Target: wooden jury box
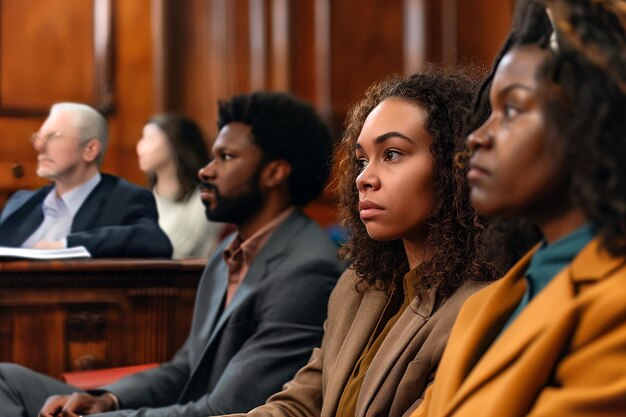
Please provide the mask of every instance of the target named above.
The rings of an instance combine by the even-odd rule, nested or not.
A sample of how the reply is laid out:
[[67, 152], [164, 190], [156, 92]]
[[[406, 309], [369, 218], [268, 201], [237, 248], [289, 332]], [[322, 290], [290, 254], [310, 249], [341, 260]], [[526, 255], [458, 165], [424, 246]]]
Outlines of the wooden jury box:
[[63, 372], [167, 361], [184, 342], [190, 327], [196, 289], [207, 259], [177, 261], [169, 260], [151, 260], [103, 259], [98, 260], [32, 261], [0, 260], [0, 361], [16, 363], [54, 377], [58, 377]]

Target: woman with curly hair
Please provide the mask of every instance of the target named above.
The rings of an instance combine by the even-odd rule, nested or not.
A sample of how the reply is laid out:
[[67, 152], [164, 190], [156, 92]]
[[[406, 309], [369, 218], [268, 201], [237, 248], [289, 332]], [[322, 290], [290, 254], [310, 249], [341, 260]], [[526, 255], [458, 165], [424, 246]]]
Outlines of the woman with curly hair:
[[314, 417], [382, 415], [396, 417], [416, 407], [426, 386], [431, 383], [452, 324], [460, 307], [467, 297], [501, 274], [496, 264], [480, 262], [482, 225], [469, 204], [468, 188], [462, 167], [455, 165], [455, 155], [466, 147], [462, 137], [463, 119], [471, 107], [476, 85], [468, 77], [431, 67], [422, 73], [403, 78], [396, 77], [373, 85], [348, 116], [347, 128], [335, 154], [342, 223], [349, 232], [349, 240], [339, 253], [351, 265], [341, 278], [331, 297], [322, 345], [314, 351], [308, 363], [281, 392], [271, 397], [266, 404], [251, 411], [249, 416], [291, 416]]
[[413, 417], [472, 416], [626, 416], [626, 164], [626, 4], [622, 1], [600, 0], [547, 0], [528, 2], [485, 88], [472, 119], [483, 123], [468, 138], [472, 154], [467, 175], [471, 188], [471, 203], [483, 215], [504, 215], [530, 219], [540, 228], [544, 241], [520, 260], [505, 277], [470, 298], [463, 307], [453, 329], [434, 383]]

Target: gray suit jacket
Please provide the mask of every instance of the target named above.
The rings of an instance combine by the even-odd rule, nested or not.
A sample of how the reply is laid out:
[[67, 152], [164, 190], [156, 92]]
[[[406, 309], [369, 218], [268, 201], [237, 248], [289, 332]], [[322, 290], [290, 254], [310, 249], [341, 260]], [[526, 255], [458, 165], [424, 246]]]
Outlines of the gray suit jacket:
[[227, 285], [227, 267], [221, 253], [234, 237], [227, 238], [210, 259], [198, 288], [192, 326], [188, 340], [172, 360], [152, 370], [131, 376], [104, 388], [118, 397], [123, 408], [137, 411], [106, 413], [107, 416], [203, 416], [246, 411], [264, 402], [269, 395], [279, 390], [307, 360], [313, 347], [318, 346], [323, 333], [322, 324], [325, 318], [328, 297], [344, 267], [337, 259], [336, 248], [318, 226], [297, 210], [286, 219], [272, 235], [253, 261], [246, 276], [226, 309], [221, 312]]
[[[419, 292], [400, 317], [380, 347], [364, 378], [356, 406], [355, 417], [398, 417], [409, 414], [421, 401], [425, 389], [432, 381], [453, 324], [461, 306], [468, 297], [486, 284], [466, 282], [448, 298], [443, 300], [436, 299], [436, 289]], [[376, 290], [361, 292], [355, 291], [355, 274], [351, 269], [343, 274], [330, 298], [328, 318], [325, 324], [325, 334], [320, 348], [315, 349], [307, 365], [298, 372], [292, 381], [286, 384], [283, 391], [272, 396], [265, 404], [247, 413], [247, 417], [330, 417], [336, 416], [338, 405], [349, 377], [368, 342], [389, 299], [388, 292]]]

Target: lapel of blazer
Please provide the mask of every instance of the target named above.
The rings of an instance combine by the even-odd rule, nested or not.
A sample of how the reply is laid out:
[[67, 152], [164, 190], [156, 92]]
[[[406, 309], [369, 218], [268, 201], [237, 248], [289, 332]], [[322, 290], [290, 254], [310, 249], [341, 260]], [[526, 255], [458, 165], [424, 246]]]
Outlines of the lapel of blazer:
[[447, 405], [443, 408], [451, 411], [468, 395], [467, 380], [468, 376], [502, 328], [521, 299], [526, 287], [523, 277], [532, 256], [537, 249], [538, 245], [516, 263], [504, 277], [470, 298], [469, 303], [474, 296], [480, 298], [480, 304], [470, 317], [466, 320], [458, 320], [464, 318], [462, 310], [452, 330], [451, 337], [445, 349], [441, 364], [438, 373], [446, 372], [446, 384], [439, 384], [439, 392], [434, 394]]
[[610, 275], [624, 263], [624, 258], [611, 256], [605, 251], [601, 249], [600, 241], [597, 237], [589, 243], [573, 261], [570, 267], [571, 273], [571, 278], [574, 283], [579, 284], [598, 281]]
[[111, 195], [112, 181], [112, 177], [106, 174], [101, 174], [101, 180], [87, 197], [77, 212], [73, 220], [71, 228], [71, 232], [77, 232], [90, 229], [96, 221], [98, 216], [102, 214], [102, 210], [99, 209], [106, 204], [106, 199], [115, 198], [115, 196]]
[[285, 221], [272, 235], [264, 247], [262, 248], [253, 261], [245, 277], [239, 286], [228, 306], [223, 311], [211, 333], [209, 344], [211, 343], [215, 336], [227, 321], [233, 313], [256, 287], [258, 283], [267, 275], [267, 265], [274, 259], [280, 256], [288, 246], [296, 237], [297, 232], [306, 225], [308, 219], [294, 211]]
[[[576, 283], [584, 281], [596, 281], [604, 277], [623, 263], [623, 258], [613, 258], [598, 251], [598, 240], [594, 238], [577, 256], [570, 265], [560, 272], [529, 304], [488, 349], [488, 354], [481, 358], [464, 381], [448, 406], [446, 415], [448, 415], [465, 399], [487, 382], [495, 377], [518, 357], [521, 352], [526, 349], [549, 324], [554, 319], [554, 314], [549, 314], [554, 310], [554, 306], [564, 306], [569, 304], [576, 294]], [[493, 297], [486, 301], [487, 305], [505, 304], [506, 293], [494, 292]], [[482, 314], [476, 318], [476, 322], [493, 323], [497, 317], [489, 318], [490, 309], [484, 309]], [[505, 277], [519, 281], [523, 281], [523, 272], [517, 268], [515, 275]], [[478, 338], [485, 333], [478, 330], [476, 334]], [[471, 349], [470, 345], [465, 347]]]
[[[215, 256], [211, 258], [211, 262], [207, 267], [206, 276], [202, 278], [202, 288], [199, 288], [198, 293], [202, 298], [196, 301], [205, 305], [195, 310], [200, 314], [193, 320], [198, 320], [201, 324], [196, 331], [199, 339], [203, 341], [203, 346], [207, 345], [210, 338], [213, 335], [218, 316], [226, 294], [228, 283], [228, 269], [227, 265], [223, 259], [223, 251], [236, 237], [236, 233], [224, 239], [219, 248], [216, 249]], [[201, 359], [202, 355], [199, 355], [197, 363]], [[206, 289], [204, 281], [206, 279]]]
[[[217, 275], [211, 279], [215, 282], [211, 296], [207, 319], [211, 327], [208, 333], [208, 338], [198, 361], [194, 366], [186, 387], [181, 395], [181, 399], [185, 398], [185, 394], [197, 372], [207, 360], [207, 352], [212, 344], [219, 340], [218, 335], [231, 316], [254, 289], [259, 281], [267, 275], [267, 265], [274, 259], [280, 256], [300, 231], [310, 220], [296, 210], [280, 225], [254, 259], [244, 279], [235, 293], [230, 303], [218, 317], [218, 314], [227, 289], [227, 269], [223, 269], [225, 261], [221, 260], [218, 267], [211, 272]], [[225, 248], [227, 244], [222, 244], [221, 249]]]
[[44, 219], [43, 211], [41, 206], [43, 201], [52, 188], [52, 185], [42, 188], [25, 201], [22, 205], [11, 213], [0, 226], [0, 245], [15, 247], [21, 246], [28, 237], [40, 226]]
[[432, 314], [435, 305], [437, 289], [436, 287], [424, 293], [425, 300], [421, 301], [417, 298], [413, 299], [408, 307], [400, 317], [383, 342], [379, 351], [375, 356], [365, 376], [358, 399], [355, 415], [360, 416], [365, 415], [376, 395], [390, 372], [397, 363], [409, 344], [421, 329]]
[[355, 365], [367, 344], [382, 312], [389, 298], [388, 293], [384, 291], [372, 290], [368, 290], [364, 296], [362, 302], [339, 351], [339, 355], [334, 363], [336, 365], [332, 371], [333, 377], [329, 379], [327, 388], [325, 392], [326, 398], [324, 402], [323, 417], [330, 417], [335, 415], [339, 401], [344, 390], [346, 384], [354, 369]]

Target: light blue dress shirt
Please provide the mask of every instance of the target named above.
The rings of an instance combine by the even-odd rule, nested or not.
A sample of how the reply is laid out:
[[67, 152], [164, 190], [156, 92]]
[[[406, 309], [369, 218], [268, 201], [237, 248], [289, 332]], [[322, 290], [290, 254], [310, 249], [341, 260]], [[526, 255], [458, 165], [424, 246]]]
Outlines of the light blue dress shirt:
[[38, 241], [61, 241], [66, 248], [67, 244], [66, 238], [70, 232], [74, 217], [84, 202], [101, 180], [101, 174], [97, 173], [91, 179], [61, 196], [57, 195], [55, 186], [45, 198], [42, 204], [42, 209], [44, 216], [44, 220], [31, 236], [28, 237], [22, 245], [23, 248], [32, 248]]

